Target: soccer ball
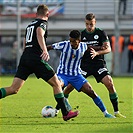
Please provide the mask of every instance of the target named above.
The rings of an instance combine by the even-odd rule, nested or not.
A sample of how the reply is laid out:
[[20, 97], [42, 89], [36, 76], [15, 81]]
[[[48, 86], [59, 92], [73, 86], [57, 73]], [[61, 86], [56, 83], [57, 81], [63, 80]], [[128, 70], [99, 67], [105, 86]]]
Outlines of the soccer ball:
[[46, 118], [55, 117], [55, 109], [51, 106], [47, 106], [43, 107], [43, 108], [41, 112], [42, 116]]

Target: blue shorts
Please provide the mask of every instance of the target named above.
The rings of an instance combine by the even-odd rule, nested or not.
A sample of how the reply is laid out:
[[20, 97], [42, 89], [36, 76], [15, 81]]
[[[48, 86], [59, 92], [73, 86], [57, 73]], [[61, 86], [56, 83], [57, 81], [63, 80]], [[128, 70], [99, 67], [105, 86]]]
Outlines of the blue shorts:
[[60, 81], [61, 80], [64, 84], [64, 86], [66, 86], [70, 83], [77, 91], [81, 91], [80, 90], [85, 83], [88, 82], [84, 77], [80, 74], [76, 76], [73, 76], [61, 74], [57, 74], [57, 75]]

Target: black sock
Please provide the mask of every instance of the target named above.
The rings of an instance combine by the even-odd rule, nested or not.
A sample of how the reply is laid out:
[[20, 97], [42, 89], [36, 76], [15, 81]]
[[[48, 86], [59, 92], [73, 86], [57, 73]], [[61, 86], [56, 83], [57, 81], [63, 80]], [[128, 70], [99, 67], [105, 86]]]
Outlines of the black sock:
[[55, 108], [58, 110], [60, 109], [60, 104], [59, 106], [58, 102]]
[[68, 113], [68, 112], [65, 105], [64, 100], [64, 94], [63, 93], [59, 93], [59, 94], [54, 95], [57, 102], [57, 105], [60, 106], [62, 114], [64, 115], [62, 116], [66, 116]]
[[118, 103], [117, 98], [115, 99], [110, 99], [114, 109], [114, 112], [117, 112], [118, 110]]
[[[58, 110], [60, 109], [60, 104], [59, 106], [58, 102], [55, 108]], [[69, 94], [64, 94], [64, 97], [67, 98], [69, 97]]]
[[116, 93], [112, 94], [110, 94], [110, 99], [114, 109], [114, 112], [117, 112], [118, 110], [118, 97]]

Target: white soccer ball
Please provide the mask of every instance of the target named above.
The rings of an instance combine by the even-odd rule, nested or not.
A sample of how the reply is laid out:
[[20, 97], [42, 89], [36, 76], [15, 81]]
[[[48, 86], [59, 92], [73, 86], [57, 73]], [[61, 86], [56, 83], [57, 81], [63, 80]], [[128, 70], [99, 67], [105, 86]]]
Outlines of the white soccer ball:
[[55, 117], [55, 109], [51, 106], [47, 106], [43, 107], [43, 108], [41, 112], [42, 116], [46, 118]]

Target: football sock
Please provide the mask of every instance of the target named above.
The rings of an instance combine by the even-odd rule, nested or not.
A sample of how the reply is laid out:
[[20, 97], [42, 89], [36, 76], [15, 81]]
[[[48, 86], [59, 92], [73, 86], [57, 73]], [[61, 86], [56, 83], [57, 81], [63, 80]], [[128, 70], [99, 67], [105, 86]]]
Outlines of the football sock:
[[[60, 105], [58, 103], [55, 108], [58, 110], [60, 109]], [[64, 94], [64, 97], [67, 98], [69, 97], [69, 94]]]
[[97, 97], [93, 99], [94, 103], [98, 106], [101, 111], [103, 112], [107, 109], [106, 108], [101, 99], [98, 95]]
[[69, 94], [64, 94], [64, 97], [67, 98], [69, 97]]
[[5, 88], [1, 88], [0, 91], [0, 99], [5, 97], [6, 96], [6, 92]]
[[118, 110], [118, 97], [117, 93], [113, 93], [115, 94], [109, 94], [110, 99], [114, 109], [114, 112], [117, 112]]
[[55, 108], [58, 110], [60, 109], [60, 104], [59, 106], [58, 102]]
[[119, 112], [120, 111], [116, 111], [115, 113], [114, 111], [114, 114], [118, 114]]
[[62, 93], [58, 93], [60, 94], [55, 94], [54, 96], [58, 104], [56, 105], [59, 105], [61, 109], [61, 111], [63, 115], [64, 116], [65, 116], [69, 113], [68, 112], [65, 105], [64, 100], [64, 94]]
[[105, 117], [106, 114], [109, 114], [107, 110], [106, 109], [103, 113]]

